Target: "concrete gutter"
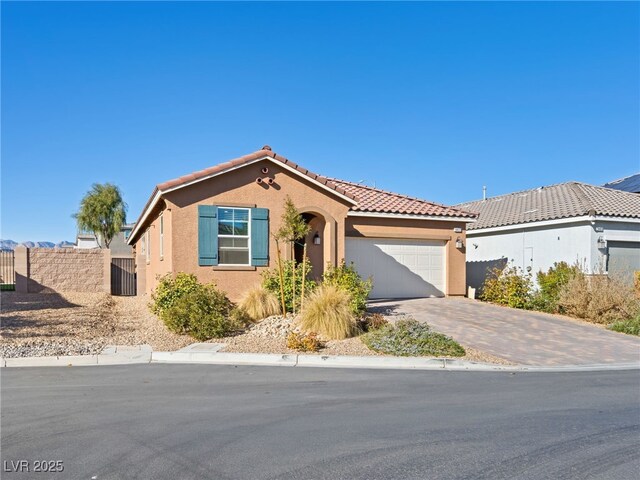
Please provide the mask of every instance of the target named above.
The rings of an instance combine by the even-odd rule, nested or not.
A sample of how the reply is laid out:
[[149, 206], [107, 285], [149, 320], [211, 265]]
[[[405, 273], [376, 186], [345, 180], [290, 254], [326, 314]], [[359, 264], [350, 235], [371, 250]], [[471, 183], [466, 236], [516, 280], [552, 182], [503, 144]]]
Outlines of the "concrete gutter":
[[317, 355], [240, 353], [218, 352], [215, 347], [207, 351], [201, 351], [196, 347], [190, 346], [180, 351], [170, 352], [153, 352], [149, 345], [131, 347], [113, 346], [105, 348], [101, 354], [82, 356], [1, 358], [0, 367], [90, 366], [103, 365], [154, 364], [199, 364], [298, 367], [353, 368], [458, 371], [513, 372], [573, 372], [640, 369], [640, 363], [601, 364], [591, 365], [540, 366], [520, 365], [511, 366], [482, 363], [446, 358], [360, 356], [339, 356]]

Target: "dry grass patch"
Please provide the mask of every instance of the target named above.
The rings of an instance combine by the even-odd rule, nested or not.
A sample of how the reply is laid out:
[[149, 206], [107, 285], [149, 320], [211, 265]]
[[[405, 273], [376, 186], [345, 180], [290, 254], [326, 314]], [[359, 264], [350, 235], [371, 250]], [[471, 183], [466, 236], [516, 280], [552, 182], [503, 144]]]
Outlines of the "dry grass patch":
[[640, 300], [635, 296], [633, 288], [605, 275], [588, 276], [580, 272], [570, 278], [564, 288], [560, 291], [558, 303], [567, 314], [575, 317], [582, 318], [594, 323], [607, 324], [622, 319], [629, 319], [635, 317], [640, 310]]
[[281, 308], [280, 303], [276, 295], [261, 286], [257, 286], [245, 292], [238, 305], [253, 321], [258, 321], [281, 313]]
[[304, 331], [317, 333], [328, 339], [339, 340], [354, 336], [358, 331], [354, 315], [351, 308], [352, 295], [334, 285], [322, 285], [310, 295], [305, 303], [305, 308], [299, 319], [299, 326]]

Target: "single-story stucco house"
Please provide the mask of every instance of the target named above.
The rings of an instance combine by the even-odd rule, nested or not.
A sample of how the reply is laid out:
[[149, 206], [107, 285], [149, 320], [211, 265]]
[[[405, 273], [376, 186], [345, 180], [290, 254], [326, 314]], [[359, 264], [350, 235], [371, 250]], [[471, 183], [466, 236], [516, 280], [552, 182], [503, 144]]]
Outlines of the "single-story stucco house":
[[535, 274], [541, 270], [545, 271], [556, 262], [579, 263], [590, 273], [605, 273], [617, 276], [631, 282], [632, 272], [640, 270], [640, 194], [632, 193], [576, 182], [568, 182], [460, 204], [455, 207], [479, 213], [477, 221], [468, 225], [467, 236], [467, 282], [470, 287], [479, 288], [486, 278], [488, 268], [501, 267], [508, 263], [531, 273], [535, 282]]
[[[156, 287], [158, 275], [181, 272], [194, 273], [202, 283], [213, 281], [235, 301], [245, 290], [260, 282], [263, 270], [275, 267], [276, 245], [271, 234], [279, 228], [285, 200], [288, 195], [312, 228], [305, 240], [314, 278], [320, 278], [327, 263], [336, 264], [343, 259], [354, 264], [363, 277], [374, 277], [373, 298], [397, 298], [464, 295], [466, 290], [465, 269], [465, 232], [467, 223], [475, 219], [475, 215], [466, 211], [358, 184], [319, 176], [273, 152], [268, 145], [257, 152], [157, 185], [137, 221], [128, 239], [129, 244], [134, 246], [139, 293], [149, 293]], [[284, 248], [285, 258], [302, 258], [298, 249]]]

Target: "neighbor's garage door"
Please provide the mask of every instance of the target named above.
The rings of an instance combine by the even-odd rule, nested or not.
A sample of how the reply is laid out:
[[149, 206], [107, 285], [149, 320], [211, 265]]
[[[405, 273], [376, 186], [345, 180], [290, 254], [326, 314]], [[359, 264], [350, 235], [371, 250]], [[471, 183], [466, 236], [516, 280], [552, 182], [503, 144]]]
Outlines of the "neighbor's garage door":
[[353, 262], [362, 278], [373, 277], [373, 290], [370, 298], [405, 298], [439, 296], [444, 296], [446, 275], [445, 266], [445, 241], [439, 241], [357, 238], [346, 238], [346, 263]]
[[609, 276], [618, 278], [630, 284], [633, 284], [633, 271], [640, 271], [640, 242], [627, 242], [607, 241], [608, 251], [608, 257], [607, 268]]

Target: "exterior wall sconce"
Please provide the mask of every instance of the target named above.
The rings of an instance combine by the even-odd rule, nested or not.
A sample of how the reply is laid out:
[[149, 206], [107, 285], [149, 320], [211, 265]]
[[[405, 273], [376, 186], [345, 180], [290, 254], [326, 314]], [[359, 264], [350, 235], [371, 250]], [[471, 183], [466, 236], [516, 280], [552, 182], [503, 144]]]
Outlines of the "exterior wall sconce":
[[321, 243], [321, 239], [318, 232], [315, 232], [314, 236], [313, 237], [313, 244], [316, 245], [320, 245]]
[[457, 237], [456, 242], [456, 248], [461, 249], [464, 247], [463, 241], [462, 241], [460, 237]]
[[597, 248], [600, 249], [606, 249], [607, 247], [607, 242], [604, 236], [599, 236], [597, 240]]

